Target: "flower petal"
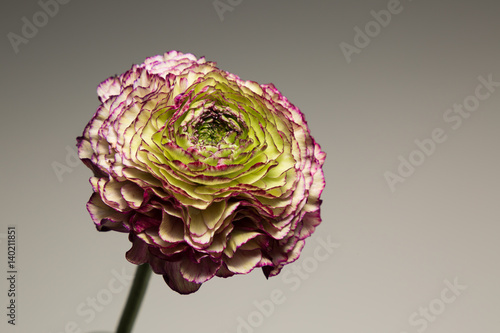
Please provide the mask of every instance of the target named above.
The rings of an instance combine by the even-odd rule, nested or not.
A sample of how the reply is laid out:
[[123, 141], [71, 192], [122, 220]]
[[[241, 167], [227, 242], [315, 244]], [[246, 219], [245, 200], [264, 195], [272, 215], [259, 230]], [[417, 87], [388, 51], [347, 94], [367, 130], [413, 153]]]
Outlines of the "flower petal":
[[187, 280], [183, 278], [182, 274], [180, 272], [180, 262], [170, 262], [166, 261], [165, 264], [165, 268], [166, 274], [162, 275], [165, 281], [169, 287], [180, 294], [190, 294], [197, 291], [201, 287], [201, 283], [194, 283]]

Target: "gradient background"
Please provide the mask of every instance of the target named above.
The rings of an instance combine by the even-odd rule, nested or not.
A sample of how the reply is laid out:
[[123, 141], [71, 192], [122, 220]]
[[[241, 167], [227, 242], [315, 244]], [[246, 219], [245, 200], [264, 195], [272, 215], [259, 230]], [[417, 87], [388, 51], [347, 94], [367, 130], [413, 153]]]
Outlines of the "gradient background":
[[[1, 331], [54, 333], [114, 330], [129, 288], [117, 294], [90, 320], [75, 310], [89, 299], [103, 294], [116, 271], [132, 274], [136, 268], [123, 258], [130, 245], [124, 233], [97, 233], [84, 206], [91, 193], [90, 170], [70, 159], [68, 165], [66, 146], [72, 147], [98, 106], [96, 86], [107, 77], [124, 72], [147, 57], [174, 49], [218, 62], [218, 67], [259, 83], [273, 82], [305, 115], [313, 135], [328, 155], [324, 168], [327, 184], [323, 195], [322, 224], [307, 243], [300, 259], [282, 270], [292, 275], [292, 264], [302, 268], [306, 258], [313, 258], [318, 239], [330, 238], [341, 246], [294, 290], [280, 275], [267, 281], [260, 271], [227, 279], [214, 278], [191, 296], [180, 296], [167, 287], [160, 276], [152, 277], [135, 331], [234, 333], [238, 331], [238, 317], [246, 318], [257, 310], [253, 302], [268, 299], [272, 290], [280, 289], [287, 298], [254, 332], [414, 333], [423, 327], [409, 324], [409, 316], [438, 299], [445, 286], [443, 281], [456, 279], [468, 288], [427, 327], [426, 332], [497, 333], [500, 328], [500, 270], [498, 261], [500, 246], [499, 188], [500, 88], [454, 131], [442, 118], [446, 110], [475, 92], [478, 75], [500, 81], [499, 1], [447, 1], [401, 0], [402, 11], [348, 63], [339, 46], [342, 41], [353, 45], [355, 25], [362, 29], [373, 18], [369, 11], [387, 9], [388, 1], [243, 1], [219, 18], [212, 1], [69, 1], [15, 54], [7, 36], [10, 31], [20, 35], [24, 17], [31, 19], [41, 8], [36, 1], [10, 1], [1, 2], [1, 155], [1, 204], [0, 237], [4, 237], [9, 224], [18, 225], [18, 314], [16, 327], [6, 324], [7, 282], [3, 272], [0, 284]], [[399, 154], [407, 158], [416, 147], [414, 140], [429, 138], [434, 128], [442, 128], [448, 139], [392, 193], [384, 177], [385, 171], [397, 172]], [[54, 161], [70, 168], [59, 181], [53, 168]], [[2, 238], [0, 265], [6, 272], [6, 238]], [[78, 329], [64, 330], [73, 321]]]

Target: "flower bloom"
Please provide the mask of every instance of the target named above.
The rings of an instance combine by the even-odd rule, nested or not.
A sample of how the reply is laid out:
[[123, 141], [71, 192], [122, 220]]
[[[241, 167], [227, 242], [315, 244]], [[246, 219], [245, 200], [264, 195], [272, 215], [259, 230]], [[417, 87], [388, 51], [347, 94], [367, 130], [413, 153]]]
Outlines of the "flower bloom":
[[205, 282], [215, 276], [224, 277], [247, 273], [260, 266], [266, 277], [278, 275], [283, 266], [297, 260], [306, 240], [320, 223], [320, 196], [325, 184], [322, 166], [326, 155], [311, 136], [302, 113], [271, 84], [258, 84], [217, 68], [215, 63], [192, 55], [171, 51], [162, 55], [151, 57], [123, 74], [109, 78], [100, 84], [97, 90], [101, 104], [77, 141], [79, 157], [95, 174], [89, 179], [94, 191], [86, 206], [98, 230], [128, 232], [132, 247], [125, 255], [134, 264], [148, 263], [156, 274], [161, 274], [172, 289], [182, 294], [194, 293]]

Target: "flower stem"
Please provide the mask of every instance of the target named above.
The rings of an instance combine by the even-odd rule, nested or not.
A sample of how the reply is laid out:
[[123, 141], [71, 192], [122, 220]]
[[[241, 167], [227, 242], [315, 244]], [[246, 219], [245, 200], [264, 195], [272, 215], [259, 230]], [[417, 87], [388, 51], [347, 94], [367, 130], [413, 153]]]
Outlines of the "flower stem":
[[148, 263], [141, 265], [137, 267], [134, 279], [128, 297], [126, 304], [124, 309], [116, 332], [119, 333], [128, 333], [132, 332], [133, 325], [138, 314], [151, 274], [151, 269]]

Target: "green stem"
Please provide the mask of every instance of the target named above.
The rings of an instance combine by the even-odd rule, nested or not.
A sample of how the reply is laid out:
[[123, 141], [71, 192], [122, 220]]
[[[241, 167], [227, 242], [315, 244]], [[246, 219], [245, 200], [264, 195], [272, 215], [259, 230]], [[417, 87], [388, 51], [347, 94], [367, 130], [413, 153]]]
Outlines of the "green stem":
[[134, 279], [128, 297], [126, 304], [124, 309], [116, 332], [119, 333], [131, 333], [135, 320], [136, 319], [148, 284], [149, 278], [152, 272], [150, 267], [147, 263], [141, 265], [137, 267]]

